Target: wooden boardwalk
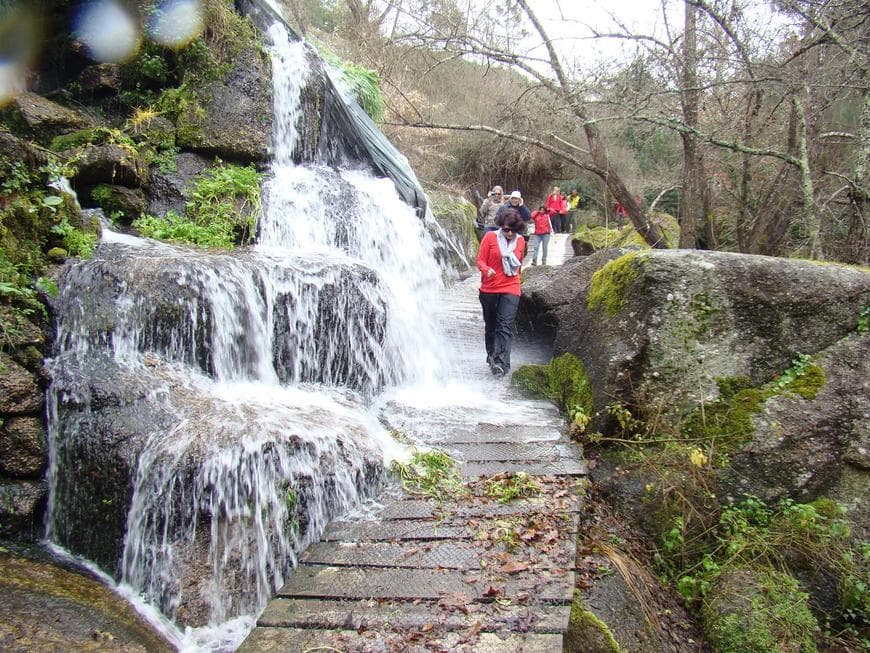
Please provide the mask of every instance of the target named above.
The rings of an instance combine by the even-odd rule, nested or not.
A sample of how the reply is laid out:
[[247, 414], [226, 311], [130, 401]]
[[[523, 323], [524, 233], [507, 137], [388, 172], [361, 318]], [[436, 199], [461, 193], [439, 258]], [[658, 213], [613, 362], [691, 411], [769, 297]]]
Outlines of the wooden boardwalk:
[[[575, 539], [581, 496], [577, 481], [585, 472], [581, 451], [555, 434], [553, 440], [525, 444], [526, 436], [541, 437], [534, 428], [505, 430], [481, 424], [481, 430], [459, 433], [467, 459], [461, 466], [469, 494], [443, 502], [418, 498], [392, 488], [374, 520], [334, 523], [301, 557], [299, 566], [260, 616], [257, 626], [238, 650], [243, 653], [271, 651], [403, 651], [546, 652], [561, 651], [574, 588]], [[486, 480], [516, 470], [526, 470], [542, 491], [530, 497], [503, 503], [485, 496]]]
[[[464, 490], [441, 501], [410, 494], [396, 479], [378, 499], [378, 506], [362, 520], [333, 522], [300, 557], [299, 565], [260, 616], [256, 627], [238, 649], [239, 653], [286, 652], [400, 652], [549, 653], [561, 651], [574, 591], [575, 542], [586, 469], [581, 448], [564, 436], [564, 419], [551, 403], [519, 398], [507, 378], [494, 379], [481, 359], [482, 337], [474, 278], [461, 290], [451, 289], [454, 295], [466, 294], [446, 310], [459, 316], [444, 316], [452, 338], [451, 351], [462, 351], [461, 367], [479, 375], [476, 380], [498, 407], [495, 418], [486, 405], [476, 410], [437, 410], [418, 420], [422, 408], [404, 408], [416, 443], [446, 451], [457, 462]], [[538, 489], [504, 504], [487, 491], [496, 483], [506, 483], [518, 472], [525, 472]], [[521, 346], [515, 353], [514, 365], [541, 361], [548, 354], [523, 352]]]

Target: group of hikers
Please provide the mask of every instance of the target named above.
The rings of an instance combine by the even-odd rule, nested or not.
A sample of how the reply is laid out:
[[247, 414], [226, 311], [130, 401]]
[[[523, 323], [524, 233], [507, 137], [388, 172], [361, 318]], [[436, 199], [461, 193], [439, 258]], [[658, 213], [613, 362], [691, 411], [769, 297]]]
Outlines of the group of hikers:
[[549, 240], [552, 233], [573, 231], [573, 217], [580, 204], [580, 197], [575, 189], [569, 197], [556, 186], [544, 202], [532, 213], [525, 205], [520, 191], [514, 190], [506, 199], [502, 187], [495, 185], [478, 210], [479, 226], [483, 231], [477, 259], [477, 266], [481, 274], [479, 298], [482, 307], [485, 330], [486, 361], [493, 375], [504, 376], [510, 368], [510, 355], [514, 322], [521, 294], [520, 273], [529, 250], [525, 238], [527, 225], [533, 225], [533, 233], [529, 234], [531, 241], [531, 265], [537, 265], [538, 251], [542, 249], [541, 265], [546, 265]]

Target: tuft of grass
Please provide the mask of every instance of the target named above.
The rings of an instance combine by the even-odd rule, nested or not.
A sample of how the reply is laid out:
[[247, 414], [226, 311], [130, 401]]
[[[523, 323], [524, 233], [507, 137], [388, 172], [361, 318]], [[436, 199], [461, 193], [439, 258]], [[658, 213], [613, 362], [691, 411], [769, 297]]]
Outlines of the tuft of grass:
[[425, 452], [416, 452], [409, 463], [402, 463], [395, 460], [392, 464], [392, 468], [399, 476], [406, 491], [413, 494], [426, 496], [440, 501], [461, 496], [466, 490], [459, 475], [456, 470], [454, 461], [446, 452], [436, 450]]
[[542, 489], [524, 472], [499, 474], [484, 480], [484, 495], [505, 504], [509, 503], [515, 499], [536, 496]]

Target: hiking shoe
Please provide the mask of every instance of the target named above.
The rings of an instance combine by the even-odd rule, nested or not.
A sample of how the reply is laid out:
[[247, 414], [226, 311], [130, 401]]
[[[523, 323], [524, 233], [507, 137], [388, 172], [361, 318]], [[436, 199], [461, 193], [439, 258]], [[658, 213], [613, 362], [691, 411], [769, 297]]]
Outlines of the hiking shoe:
[[500, 365], [496, 363], [491, 366], [491, 370], [493, 375], [500, 377], [504, 376], [506, 372], [504, 368]]

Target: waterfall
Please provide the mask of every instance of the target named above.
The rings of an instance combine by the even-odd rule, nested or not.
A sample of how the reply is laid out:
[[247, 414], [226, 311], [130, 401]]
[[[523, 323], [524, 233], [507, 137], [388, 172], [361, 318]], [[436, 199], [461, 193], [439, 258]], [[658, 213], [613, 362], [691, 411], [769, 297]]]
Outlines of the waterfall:
[[49, 362], [53, 381], [48, 393], [50, 453], [47, 539], [94, 561], [180, 625], [200, 626], [203, 633], [242, 618], [247, 628], [296, 563], [296, 554], [321, 532], [329, 520], [357, 505], [381, 485], [386, 462], [400, 451], [372, 411], [373, 399], [392, 387], [438, 379], [442, 364], [443, 338], [428, 315], [440, 289], [440, 273], [424, 223], [400, 197], [393, 183], [361, 168], [339, 169], [316, 164], [294, 165], [300, 116], [299, 98], [308, 76], [306, 43], [291, 41], [281, 24], [270, 29], [275, 105], [274, 159], [264, 191], [264, 209], [255, 246], [231, 253], [204, 252], [107, 232], [94, 257], [66, 270], [58, 299], [56, 353]]

